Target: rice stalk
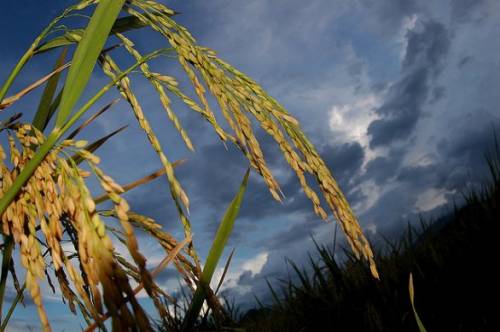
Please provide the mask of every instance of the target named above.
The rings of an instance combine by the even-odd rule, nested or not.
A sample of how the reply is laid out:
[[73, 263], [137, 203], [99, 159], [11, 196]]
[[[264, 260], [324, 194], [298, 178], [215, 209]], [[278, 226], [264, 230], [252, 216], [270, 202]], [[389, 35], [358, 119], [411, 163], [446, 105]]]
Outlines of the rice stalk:
[[98, 0], [83, 0], [78, 3], [67, 8], [58, 16], [48, 24], [46, 28], [42, 31], [40, 35], [36, 37], [32, 44], [20, 59], [0, 89], [0, 102], [2, 102], [5, 96], [12, 85], [14, 81], [19, 74], [26, 63], [36, 54], [36, 50], [42, 41], [53, 29], [61, 20], [67, 17], [74, 11], [78, 10], [82, 10], [96, 3]]
[[[177, 131], [178, 131], [187, 147], [192, 151], [194, 150], [191, 140], [181, 125], [179, 120], [175, 114], [172, 110], [170, 106], [171, 102], [165, 91], [163, 87], [159, 82], [159, 80], [152, 78], [154, 77], [147, 63], [143, 63], [140, 68], [144, 75], [150, 82], [159, 95], [161, 103], [163, 107], [167, 113], [170, 120], [174, 125]], [[142, 56], [139, 52], [134, 49], [134, 45], [130, 39], [119, 33], [115, 34], [124, 45], [128, 52], [132, 54], [136, 60], [140, 59]]]
[[69, 67], [70, 65], [68, 62], [67, 64], [63, 64], [53, 70], [53, 71], [34, 82], [14, 95], [9, 97], [5, 98], [1, 104], [0, 102], [0, 110], [3, 110], [9, 107], [16, 102], [26, 95], [54, 77], [58, 77], [62, 71]]

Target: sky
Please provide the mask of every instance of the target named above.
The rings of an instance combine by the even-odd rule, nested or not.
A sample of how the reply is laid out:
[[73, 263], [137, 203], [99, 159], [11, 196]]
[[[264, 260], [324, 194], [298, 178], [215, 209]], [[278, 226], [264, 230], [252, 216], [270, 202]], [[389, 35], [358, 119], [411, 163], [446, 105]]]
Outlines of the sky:
[[[493, 140], [493, 129], [500, 130], [499, 92], [500, 80], [500, 2], [493, 0], [450, 0], [428, 1], [372, 0], [316, 0], [307, 2], [296, 0], [208, 0], [162, 1], [181, 13], [175, 18], [190, 30], [200, 44], [216, 50], [219, 56], [252, 77], [295, 116], [334, 174], [370, 239], [377, 243], [381, 235], [396, 236], [409, 223], [417, 223], [420, 216], [431, 219], [452, 210], [451, 203], [460, 201], [462, 192], [485, 181], [487, 175], [484, 155]], [[297, 181], [270, 139], [261, 135], [265, 157], [281, 185], [286, 198], [283, 204], [275, 203], [259, 176], [252, 174], [241, 212], [228, 245], [236, 250], [224, 288], [224, 294], [246, 308], [256, 305], [253, 295], [265, 300], [268, 295], [266, 279], [272, 281], [289, 273], [284, 257], [289, 257], [300, 265], [306, 262], [308, 252], [315, 252], [312, 237], [321, 244], [333, 245], [335, 223], [324, 223], [315, 216]], [[193, 154], [186, 149], [162, 110], [158, 98], [143, 79], [138, 77], [133, 86], [170, 160], [188, 159], [176, 172], [192, 202], [191, 213], [196, 247], [204, 259], [225, 209], [236, 192], [248, 164], [241, 154], [232, 145], [226, 150], [209, 126], [178, 102], [174, 106], [196, 149]], [[93, 127], [82, 133], [82, 139], [95, 139], [123, 125], [130, 125], [121, 135], [108, 142], [99, 153], [103, 169], [121, 183], [129, 182], [160, 168], [160, 163], [126, 104], [122, 100]], [[19, 57], [48, 22], [71, 1], [4, 0], [0, 6], [0, 80], [4, 79]], [[152, 217], [179, 238], [182, 233], [165, 179], [160, 179], [125, 195], [133, 210]], [[45, 301], [50, 316], [56, 315], [54, 330], [72, 330], [80, 324], [64, 308], [58, 295], [46, 290]], [[54, 61], [55, 54], [45, 54], [29, 64], [10, 92], [16, 91], [47, 73]], [[37, 329], [36, 308], [28, 303], [17, 309], [12, 322], [12, 330]], [[165, 45], [165, 41], [153, 33], [135, 32], [130, 34], [143, 53]], [[152, 267], [165, 255], [158, 246], [142, 237], [139, 245]], [[22, 111], [25, 122], [31, 120], [40, 92], [35, 92], [9, 112]], [[174, 61], [164, 59], [152, 63], [155, 69], [179, 77], [181, 85], [188, 86]], [[179, 285], [175, 271], [167, 269], [157, 281], [168, 290], [176, 291]], [[98, 70], [88, 89], [88, 95], [107, 80]], [[117, 94], [109, 94], [101, 104], [111, 101]], [[118, 53], [120, 61], [131, 61]]]

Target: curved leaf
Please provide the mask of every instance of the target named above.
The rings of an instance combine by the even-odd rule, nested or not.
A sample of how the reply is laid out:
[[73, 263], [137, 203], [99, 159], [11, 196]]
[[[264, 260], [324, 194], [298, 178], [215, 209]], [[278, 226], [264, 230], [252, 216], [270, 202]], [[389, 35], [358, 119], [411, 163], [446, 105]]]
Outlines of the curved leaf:
[[[53, 76], [49, 79], [40, 99], [39, 105], [36, 113], [32, 122], [33, 126], [38, 129], [43, 130], [46, 126], [50, 118], [51, 108], [61, 73], [59, 72]], [[61, 53], [55, 64], [54, 71], [63, 66], [64, 64], [67, 52], [67, 47]]]
[[415, 307], [414, 300], [414, 291], [413, 278], [411, 273], [410, 272], [409, 281], [409, 292], [410, 300], [414, 314], [418, 327], [419, 331], [422, 332], [427, 332], [427, 331], [418, 314]]
[[226, 211], [217, 231], [216, 235], [209, 252], [202, 274], [200, 281], [194, 295], [189, 309], [184, 320], [182, 331], [190, 331], [194, 324], [201, 309], [206, 296], [205, 287], [209, 287], [213, 274], [231, 233], [243, 199], [244, 193], [246, 189], [250, 170], [248, 169], [240, 186], [239, 191], [232, 201], [230, 205]]
[[89, 80], [96, 63], [99, 55], [104, 46], [113, 25], [125, 1], [126, 0], [102, 0], [99, 3], [80, 41], [73, 57], [72, 64], [67, 77], [64, 90], [61, 99], [60, 107], [56, 122], [56, 127], [60, 128], [68, 118], [73, 108], [76, 104], [84, 90]]
[[[75, 29], [67, 31], [62, 35], [54, 38], [44, 43], [38, 47], [34, 52], [38, 54], [46, 52], [59, 47], [68, 46], [79, 42], [83, 36], [84, 30], [82, 29]], [[116, 20], [111, 30], [110, 34], [113, 35], [117, 33], [121, 33], [126, 32], [131, 30], [140, 29], [148, 25], [133, 16], [126, 16]]]

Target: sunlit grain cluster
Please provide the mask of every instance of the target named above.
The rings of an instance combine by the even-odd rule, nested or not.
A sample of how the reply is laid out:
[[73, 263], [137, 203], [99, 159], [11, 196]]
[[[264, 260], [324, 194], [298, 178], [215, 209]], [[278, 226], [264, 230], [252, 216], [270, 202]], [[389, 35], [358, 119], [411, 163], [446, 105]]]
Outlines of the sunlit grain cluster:
[[[12, 235], [20, 249], [21, 261], [26, 271], [26, 285], [38, 309], [43, 327], [47, 331], [49, 324], [42, 302], [40, 280], [45, 278], [48, 269], [53, 268], [58, 280], [62, 295], [68, 302], [72, 311], [76, 310], [74, 302], [78, 302], [76, 293], [83, 302], [82, 313], [96, 320], [104, 313], [104, 305], [109, 310], [114, 326], [118, 330], [135, 327], [139, 322], [146, 329], [148, 325], [148, 319], [135, 298], [125, 270], [116, 260], [114, 248], [105, 223], [97, 211], [95, 203], [84, 181], [91, 173], [78, 167], [71, 156], [77, 154], [88, 164], [114, 205], [114, 214], [120, 222], [127, 246], [136, 266], [131, 267], [138, 272], [138, 278], [152, 298], [157, 300], [158, 309], [165, 310], [158, 299], [159, 295], [157, 288], [146, 268], [144, 257], [139, 253], [137, 241], [128, 215], [129, 209], [127, 202], [120, 196], [124, 189], [101, 171], [97, 166], [99, 158], [84, 149], [87, 142], [66, 140], [52, 150], [45, 158], [19, 194], [17, 199], [12, 202], [2, 216], [2, 230], [4, 235]], [[38, 146], [43, 143], [44, 137], [39, 131], [28, 125], [17, 125], [9, 136], [10, 159], [6, 160], [6, 153], [0, 148], [1, 187], [2, 191], [10, 186], [27, 161], [32, 158]], [[156, 236], [163, 237], [166, 247], [175, 245], [175, 241], [160, 230], [152, 221], [144, 222], [140, 216], [132, 215], [133, 222], [143, 224], [144, 228], [157, 229]], [[77, 255], [72, 256], [76, 261], [71, 259], [62, 248], [63, 241], [71, 242]], [[126, 305], [124, 295], [128, 297], [130, 307]]]

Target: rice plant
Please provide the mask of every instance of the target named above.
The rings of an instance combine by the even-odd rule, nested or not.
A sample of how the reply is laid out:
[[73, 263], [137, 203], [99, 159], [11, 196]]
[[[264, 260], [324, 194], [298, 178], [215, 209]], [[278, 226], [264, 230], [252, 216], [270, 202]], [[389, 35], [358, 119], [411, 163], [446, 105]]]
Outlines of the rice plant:
[[[173, 98], [180, 100], [203, 120], [207, 121], [224, 144], [234, 144], [248, 160], [250, 168], [263, 178], [272, 196], [279, 202], [283, 199], [279, 184], [268, 167], [255, 133], [254, 122], [272, 137], [299, 180], [317, 215], [326, 220], [328, 216], [318, 194], [307, 180], [308, 173], [315, 179], [321, 195], [341, 227], [355, 255], [367, 261], [372, 275], [378, 277], [371, 249], [348, 203], [324, 162], [300, 128], [296, 119], [249, 77], [218, 57], [213, 50], [200, 46], [186, 28], [175, 22], [175, 11], [157, 0], [82, 0], [67, 8], [37, 36], [0, 88], [0, 108], [7, 118], [1, 124], [0, 131], [8, 137], [8, 147], [0, 148], [0, 214], [2, 218], [2, 270], [0, 282], [0, 313], [9, 274], [20, 299], [26, 287], [37, 307], [43, 331], [50, 331], [50, 320], [44, 308], [39, 282], [45, 278], [56, 278], [63, 297], [73, 314], [79, 311], [89, 325], [87, 331], [97, 328], [106, 329], [105, 321], [111, 317], [111, 328], [116, 331], [135, 330], [147, 331], [152, 329], [151, 319], [134, 296], [144, 288], [156, 307], [157, 313], [166, 324], [176, 324], [175, 303], [167, 303], [171, 296], [154, 282], [154, 276], [171, 261], [195, 296], [183, 325], [185, 331], [192, 326], [205, 299], [214, 313], [222, 307], [208, 285], [236, 217], [244, 188], [244, 183], [221, 224], [222, 233], [213, 241], [214, 252], [202, 266], [194, 245], [189, 218], [189, 198], [175, 173], [176, 162], [170, 160], [152, 127], [133, 87], [133, 72], [140, 72], [157, 92], [164, 110], [189, 150], [196, 149], [172, 107]], [[92, 143], [76, 139], [82, 129], [95, 121], [113, 105], [113, 101], [89, 118], [97, 101], [107, 98], [107, 92], [115, 88], [128, 104], [161, 164], [161, 170], [125, 186], [120, 185], [99, 168], [98, 148], [121, 130], [115, 131]], [[184, 230], [184, 240], [176, 239], [151, 218], [134, 213], [121, 194], [164, 174]], [[35, 61], [40, 53], [61, 51], [53, 71], [19, 92], [6, 96], [28, 61]], [[164, 248], [166, 257], [154, 271], [149, 271], [135, 235], [136, 228], [145, 231]], [[173, 57], [178, 61], [195, 92], [196, 100], [180, 88], [176, 76], [156, 71], [148, 62], [156, 58], [169, 60]], [[15, 114], [16, 103], [32, 91], [45, 85], [42, 96], [31, 123]], [[163, 36], [166, 48], [154, 50], [138, 50], [129, 32], [140, 28]], [[82, 100], [90, 79], [98, 68], [109, 77], [109, 83], [103, 86], [88, 100]], [[11, 254], [18, 250], [27, 277], [22, 287], [16, 276]], [[93, 198], [87, 185], [89, 176], [97, 179], [105, 194]], [[127, 261], [116, 253], [114, 241], [124, 242], [133, 261]], [[113, 55], [118, 48], [128, 53], [133, 64], [125, 67], [123, 58]], [[74, 16], [84, 20], [85, 28], [71, 28]], [[17, 299], [0, 325], [4, 329], [17, 303]], [[97, 206], [105, 201], [111, 201], [114, 209], [102, 210]], [[207, 100], [209, 94], [216, 100], [218, 113]], [[73, 251], [69, 253], [62, 249], [63, 241], [71, 244]], [[119, 227], [113, 227], [106, 221], [108, 217], [117, 220]], [[86, 121], [76, 127], [85, 116]], [[65, 62], [70, 53], [71, 61]], [[139, 285], [134, 289], [132, 281]]]

